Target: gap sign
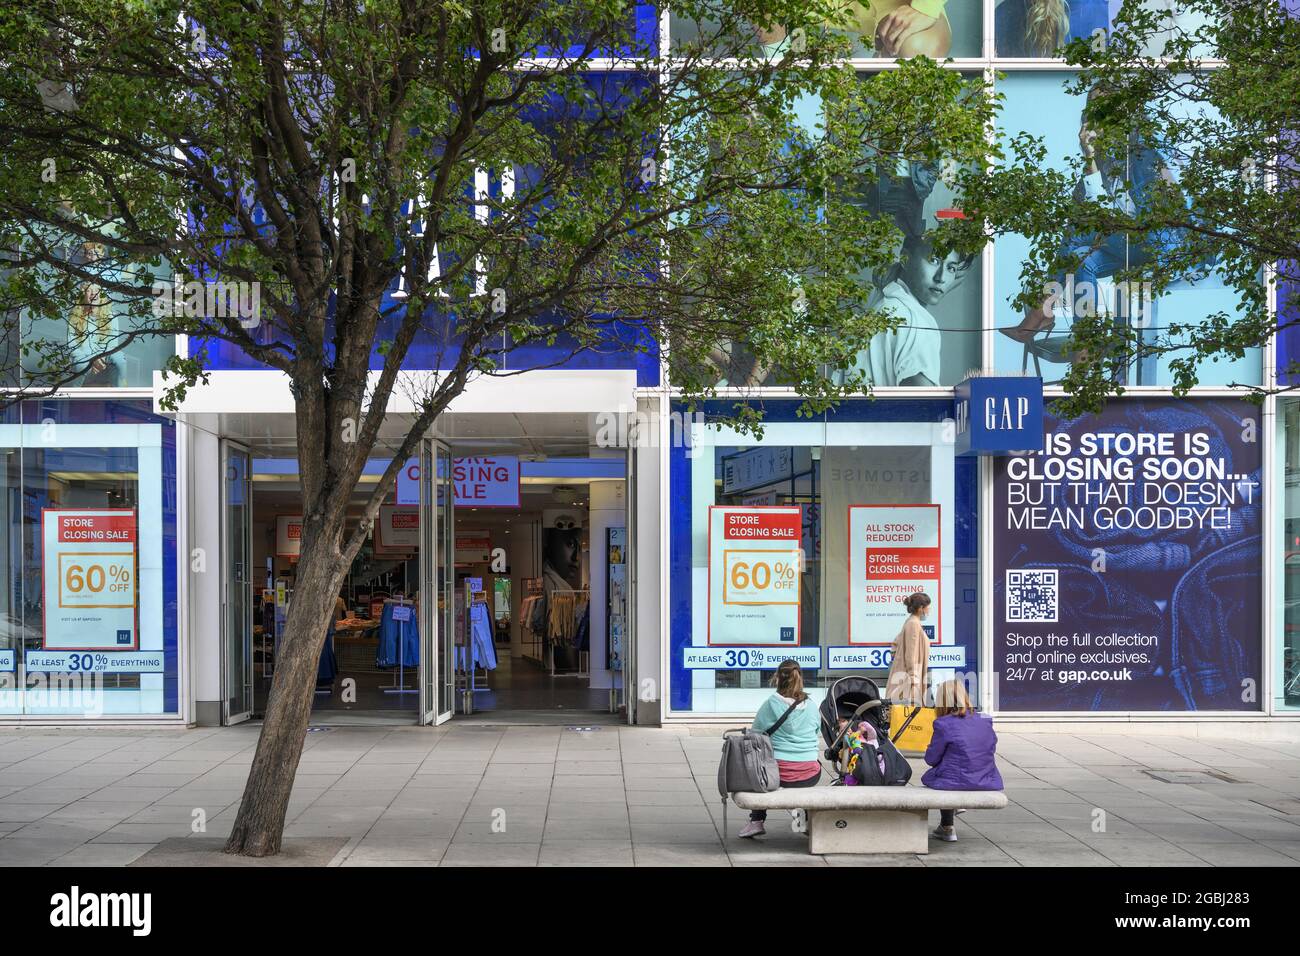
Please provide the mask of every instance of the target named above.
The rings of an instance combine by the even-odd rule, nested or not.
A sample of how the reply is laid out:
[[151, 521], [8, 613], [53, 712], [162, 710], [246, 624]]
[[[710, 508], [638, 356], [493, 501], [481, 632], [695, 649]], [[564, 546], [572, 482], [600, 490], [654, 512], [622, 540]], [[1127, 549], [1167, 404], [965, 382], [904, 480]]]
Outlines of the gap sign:
[[961, 455], [1005, 455], [1018, 452], [1042, 451], [1044, 443], [1044, 407], [1042, 378], [1036, 377], [973, 377], [964, 380], [956, 386], [956, 454]]

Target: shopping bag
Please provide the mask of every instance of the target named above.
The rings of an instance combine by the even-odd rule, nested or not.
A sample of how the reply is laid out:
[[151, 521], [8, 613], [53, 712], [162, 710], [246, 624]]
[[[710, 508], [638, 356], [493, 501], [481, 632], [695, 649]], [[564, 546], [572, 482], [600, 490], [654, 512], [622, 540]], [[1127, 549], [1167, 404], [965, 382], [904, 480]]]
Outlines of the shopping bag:
[[899, 750], [908, 753], [923, 753], [928, 747], [932, 737], [936, 711], [935, 707], [916, 706], [905, 704], [893, 704], [891, 708], [890, 719], [891, 739]]

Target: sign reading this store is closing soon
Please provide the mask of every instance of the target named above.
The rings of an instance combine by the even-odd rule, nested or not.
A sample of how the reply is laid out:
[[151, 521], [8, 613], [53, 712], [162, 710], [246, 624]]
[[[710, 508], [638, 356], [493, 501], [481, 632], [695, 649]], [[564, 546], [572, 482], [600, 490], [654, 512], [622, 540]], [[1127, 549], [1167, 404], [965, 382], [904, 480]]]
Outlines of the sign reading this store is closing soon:
[[1047, 416], [1044, 452], [999, 460], [995, 470], [994, 665], [1000, 709], [1028, 711], [1258, 710], [1261, 705], [1262, 434], [1259, 409], [1243, 401], [1214, 399], [1127, 399], [1109, 402], [1101, 414], [1069, 420]]
[[710, 507], [709, 532], [709, 601], [708, 640], [710, 645], [798, 645], [800, 638], [801, 510], [797, 507], [744, 507], [716, 506]]
[[105, 509], [91, 510], [43, 509], [42, 520], [44, 622], [42, 647], [46, 650], [134, 650], [138, 648], [136, 571], [137, 567], [137, 518], [133, 509]]
[[849, 507], [849, 643], [863, 645], [889, 644], [895, 639], [906, 616], [903, 601], [913, 593], [923, 592], [931, 596], [931, 617], [922, 625], [932, 644], [941, 642], [942, 631], [939, 611], [941, 588], [940, 507], [936, 504], [908, 505], [853, 505]]

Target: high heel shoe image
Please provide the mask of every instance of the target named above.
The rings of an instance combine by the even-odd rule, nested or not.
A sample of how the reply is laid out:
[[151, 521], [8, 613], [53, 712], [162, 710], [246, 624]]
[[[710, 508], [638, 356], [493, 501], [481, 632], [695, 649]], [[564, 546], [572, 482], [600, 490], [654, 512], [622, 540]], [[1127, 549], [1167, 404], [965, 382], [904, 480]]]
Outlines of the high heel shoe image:
[[1022, 344], [1027, 343], [1040, 333], [1051, 330], [1055, 325], [1055, 319], [1053, 314], [1044, 310], [1040, 307], [1027, 312], [1023, 320], [1015, 327], [999, 328], [1000, 332], [1015, 341]]

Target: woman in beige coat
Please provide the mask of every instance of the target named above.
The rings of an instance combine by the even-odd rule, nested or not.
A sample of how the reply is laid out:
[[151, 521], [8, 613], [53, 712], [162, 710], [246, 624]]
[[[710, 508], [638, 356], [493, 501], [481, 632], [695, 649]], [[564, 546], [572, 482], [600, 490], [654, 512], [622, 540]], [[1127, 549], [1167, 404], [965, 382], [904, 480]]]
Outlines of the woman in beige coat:
[[904, 601], [908, 616], [892, 647], [892, 661], [886, 685], [886, 697], [893, 702], [905, 702], [917, 705], [923, 704], [927, 683], [928, 650], [929, 642], [921, 624], [928, 615], [932, 599], [924, 592], [916, 592]]

